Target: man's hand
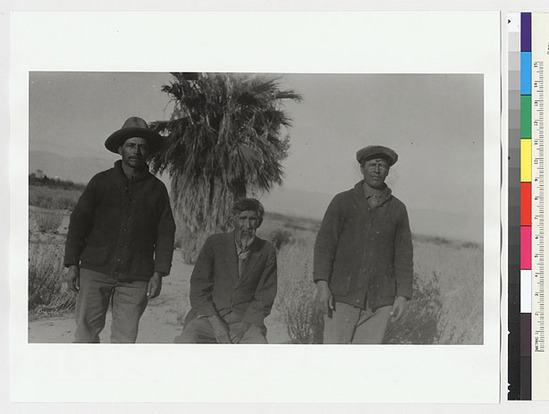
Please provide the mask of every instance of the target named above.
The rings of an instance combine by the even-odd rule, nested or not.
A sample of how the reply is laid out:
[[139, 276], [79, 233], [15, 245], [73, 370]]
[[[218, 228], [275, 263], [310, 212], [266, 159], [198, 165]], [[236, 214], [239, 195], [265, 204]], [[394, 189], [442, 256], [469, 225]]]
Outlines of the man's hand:
[[78, 264], [69, 266], [67, 274], [65, 275], [64, 284], [66, 285], [66, 289], [75, 293], [79, 293], [78, 292], [80, 288], [80, 283], [79, 279], [80, 277], [79, 268]]
[[315, 296], [324, 314], [330, 317], [335, 308], [334, 303], [334, 299], [332, 294], [328, 286], [327, 281], [319, 280], [316, 284], [316, 294]]
[[162, 286], [162, 276], [159, 272], [155, 272], [150, 280], [149, 280], [148, 284], [147, 293], [147, 297], [148, 299], [152, 299], [156, 297], [160, 294]]
[[407, 298], [401, 296], [397, 296], [399, 297], [396, 297], [390, 314], [391, 318], [391, 322], [395, 322], [399, 320], [401, 318], [407, 307]]
[[246, 322], [239, 322], [232, 325], [231, 325], [229, 333], [231, 342], [234, 343], [239, 343], [242, 338], [250, 326], [250, 324]]
[[227, 328], [225, 324], [219, 316], [216, 315], [208, 317], [208, 321], [209, 321], [213, 329], [215, 337], [218, 343], [231, 343], [231, 339]]

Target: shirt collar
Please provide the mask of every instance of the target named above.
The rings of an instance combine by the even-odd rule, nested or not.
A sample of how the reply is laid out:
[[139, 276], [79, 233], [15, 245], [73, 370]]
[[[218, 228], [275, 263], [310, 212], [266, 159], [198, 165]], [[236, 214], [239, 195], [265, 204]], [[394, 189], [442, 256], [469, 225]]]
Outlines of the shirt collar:
[[235, 246], [236, 246], [237, 256], [238, 254], [240, 258], [241, 255], [246, 255], [249, 253], [251, 245], [252, 245], [256, 238], [256, 236], [245, 246], [241, 246], [241, 245], [237, 240], [235, 234], [234, 238]]
[[355, 185], [355, 191], [367, 201], [370, 206], [374, 208], [382, 205], [390, 199], [392, 195], [391, 189], [385, 184], [384, 188], [380, 190], [373, 188], [369, 186], [363, 180]]
[[380, 189], [377, 189], [370, 186], [364, 181], [362, 183], [362, 187], [364, 194], [366, 198], [373, 197], [379, 197], [387, 187], [384, 183], [384, 188]]
[[[143, 180], [153, 175], [147, 170], [149, 169], [145, 169], [145, 170], [132, 178], [130, 179], [134, 182]], [[122, 166], [122, 160], [117, 160], [114, 165], [115, 170], [118, 172], [121, 177], [127, 180], [129, 180], [129, 179], [124, 172]]]

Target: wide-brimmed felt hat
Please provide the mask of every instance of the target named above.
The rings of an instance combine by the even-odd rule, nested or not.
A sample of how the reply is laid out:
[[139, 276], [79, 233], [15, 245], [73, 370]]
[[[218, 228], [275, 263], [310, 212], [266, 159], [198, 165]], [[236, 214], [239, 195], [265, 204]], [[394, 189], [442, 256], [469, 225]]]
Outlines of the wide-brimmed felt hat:
[[110, 152], [118, 153], [118, 150], [128, 138], [138, 137], [146, 139], [148, 141], [151, 153], [159, 150], [163, 146], [164, 140], [162, 136], [149, 128], [147, 124], [142, 118], [136, 117], [131, 117], [126, 120], [121, 128], [110, 135], [105, 142], [105, 146]]
[[390, 148], [378, 145], [374, 145], [372, 146], [367, 146], [357, 151], [356, 156], [357, 161], [361, 164], [368, 159], [380, 157], [386, 158], [391, 166], [397, 162], [398, 156], [396, 152]]

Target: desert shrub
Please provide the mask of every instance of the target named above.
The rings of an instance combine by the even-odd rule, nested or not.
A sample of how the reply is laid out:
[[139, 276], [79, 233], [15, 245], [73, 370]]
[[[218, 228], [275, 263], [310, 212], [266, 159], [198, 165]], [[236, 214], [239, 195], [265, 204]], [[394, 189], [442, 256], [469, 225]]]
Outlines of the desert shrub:
[[57, 231], [61, 224], [63, 219], [63, 213], [60, 211], [55, 210], [51, 211], [37, 211], [33, 212], [34, 219], [36, 223], [36, 227], [39, 232], [44, 233], [53, 233]]
[[483, 344], [483, 326], [484, 318], [483, 309], [484, 305], [483, 284], [483, 249], [478, 244], [468, 248], [452, 248], [445, 252], [446, 257], [445, 272], [440, 274], [441, 296], [442, 308], [439, 323], [439, 328], [436, 342], [440, 344]]
[[446, 239], [431, 238], [429, 239], [415, 239], [414, 244], [414, 267], [415, 271], [413, 299], [409, 303], [409, 307], [401, 320], [389, 326], [385, 339], [389, 343], [477, 344], [482, 343], [483, 331], [483, 250], [478, 244], [472, 243], [463, 244], [449, 243]]
[[[384, 342], [392, 344], [481, 344], [483, 336], [483, 248], [476, 244], [471, 244], [466, 247], [461, 244], [449, 243], [446, 239], [432, 238], [426, 239], [414, 239], [414, 264], [413, 299], [409, 302], [407, 310], [400, 320], [389, 325]], [[312, 270], [314, 233], [293, 235], [294, 241], [282, 246], [278, 253], [278, 266], [279, 288], [274, 307], [284, 316], [290, 340], [294, 343], [315, 343], [321, 340], [323, 328], [323, 319], [313, 300], [314, 288], [312, 281]]]
[[432, 240], [433, 243], [437, 245], [444, 245], [451, 244], [451, 241], [445, 238], [439, 237], [434, 237]]
[[51, 188], [47, 186], [30, 185], [29, 188], [29, 205], [47, 209], [72, 210], [76, 204], [82, 192], [83, 191], [76, 189]]
[[[389, 325], [385, 341], [392, 344], [400, 343], [443, 344], [482, 344], [483, 336], [483, 249], [481, 244], [469, 242], [457, 242], [441, 237], [415, 235], [413, 239], [414, 249], [414, 296], [401, 320]], [[311, 230], [304, 231], [284, 224], [289, 220], [284, 216], [266, 215], [267, 219], [260, 229], [264, 232], [260, 236], [268, 239], [270, 234], [280, 228], [290, 231], [292, 239], [289, 243], [282, 246], [278, 252], [278, 292], [273, 311], [284, 318], [291, 341], [295, 343], [309, 343], [317, 341], [321, 337], [323, 329], [323, 317], [317, 318], [313, 310], [314, 285], [312, 278], [313, 249], [317, 231], [312, 230], [314, 223], [311, 221]]]
[[274, 307], [284, 316], [290, 341], [294, 343], [318, 343], [322, 342], [323, 324], [323, 319], [314, 299], [314, 285], [312, 281], [312, 253], [313, 242], [311, 238], [299, 238], [293, 242], [282, 246], [278, 254], [278, 292]]
[[425, 294], [431, 295], [434, 302], [430, 305], [429, 312], [434, 312], [438, 307], [437, 316], [437, 332], [432, 342], [436, 344], [481, 344], [483, 337], [483, 250], [478, 244], [472, 244], [470, 248], [465, 248], [458, 244], [439, 244], [435, 241], [414, 243], [414, 267], [417, 274], [417, 281], [421, 282], [414, 293], [414, 299], [410, 304], [408, 311], [409, 316], [406, 320], [412, 325], [417, 324], [419, 329], [428, 329], [420, 335], [428, 339], [432, 337], [427, 325], [421, 323], [425, 320], [426, 311], [421, 314], [413, 303], [417, 300], [421, 303]]
[[29, 296], [28, 305], [29, 312], [33, 313], [56, 312], [67, 310], [73, 308], [75, 301], [75, 297], [72, 293], [63, 291], [61, 285], [63, 270], [63, 248], [62, 244], [52, 238], [51, 240], [29, 243], [29, 265], [28, 292]]
[[384, 340], [385, 343], [396, 344], [432, 344], [436, 342], [438, 335], [438, 323], [442, 308], [440, 288], [436, 272], [429, 275], [423, 275], [415, 274], [413, 281], [413, 298], [409, 303], [406, 311], [401, 319], [394, 323], [389, 324]]
[[289, 231], [282, 229], [277, 229], [273, 231], [272, 231], [269, 237], [269, 239], [273, 244], [278, 251], [282, 246], [287, 244], [291, 242], [292, 238], [292, 233]]
[[285, 319], [287, 330], [291, 343], [298, 344], [311, 344], [322, 343], [323, 339], [323, 327], [324, 321], [323, 316], [314, 297], [302, 290], [301, 295], [297, 294], [295, 300], [288, 303], [288, 307], [286, 308]]

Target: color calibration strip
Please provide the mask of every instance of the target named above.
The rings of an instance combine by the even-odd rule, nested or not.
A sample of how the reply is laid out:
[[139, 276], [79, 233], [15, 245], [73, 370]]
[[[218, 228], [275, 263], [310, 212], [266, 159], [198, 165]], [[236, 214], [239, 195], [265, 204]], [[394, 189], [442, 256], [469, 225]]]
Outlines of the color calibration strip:
[[508, 362], [509, 400], [549, 400], [549, 348], [545, 341], [545, 277], [544, 273], [545, 254], [544, 185], [546, 181], [544, 135], [544, 110], [548, 103], [544, 91], [544, 70], [549, 67], [549, 13], [509, 13], [508, 18], [508, 34], [509, 56], [508, 62], [509, 142], [509, 227], [508, 318]]
[[508, 144], [509, 150], [508, 173], [509, 196], [508, 211], [508, 347], [508, 400], [520, 400], [522, 396], [521, 390], [522, 388], [521, 377], [527, 377], [521, 373], [521, 302], [520, 298], [521, 268], [521, 225], [527, 215], [523, 218], [521, 209], [523, 193], [521, 179], [521, 141], [520, 121], [521, 85], [520, 74], [521, 60], [520, 13], [509, 13], [508, 18], [508, 105], [509, 109], [508, 126]]
[[521, 271], [520, 295], [521, 311], [520, 325], [521, 345], [520, 355], [521, 375], [521, 400], [531, 400], [531, 299], [532, 257], [532, 209], [531, 204], [532, 182], [532, 144], [531, 119], [531, 13], [521, 13], [520, 28], [520, 55], [521, 59], [520, 70], [520, 125], [521, 159]]
[[509, 389], [508, 400], [531, 400], [531, 285], [532, 270], [531, 239], [532, 235], [531, 204], [532, 176], [531, 101], [531, 13], [514, 13], [509, 18], [509, 180], [509, 274], [508, 287], [509, 297], [508, 301], [509, 357], [508, 371]]

